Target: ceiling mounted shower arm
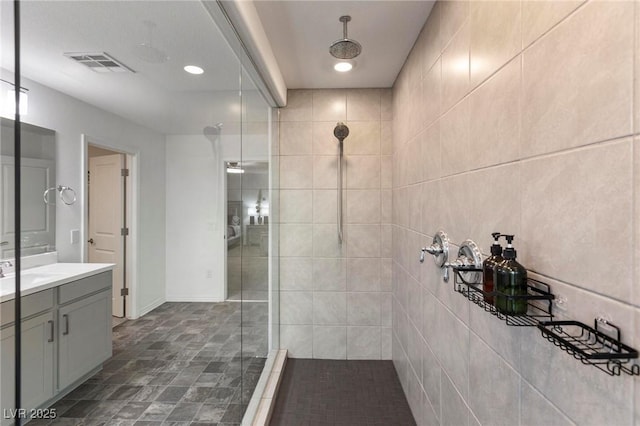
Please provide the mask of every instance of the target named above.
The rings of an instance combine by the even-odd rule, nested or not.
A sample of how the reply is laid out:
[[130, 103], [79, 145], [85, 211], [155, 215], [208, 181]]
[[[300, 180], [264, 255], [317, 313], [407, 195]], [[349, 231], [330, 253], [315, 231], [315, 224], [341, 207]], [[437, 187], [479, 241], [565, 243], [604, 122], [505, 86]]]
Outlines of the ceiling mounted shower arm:
[[343, 23], [343, 39], [347, 40], [348, 38], [348, 28], [347, 24], [351, 19], [351, 17], [347, 15], [345, 16], [341, 16], [339, 19], [339, 21]]

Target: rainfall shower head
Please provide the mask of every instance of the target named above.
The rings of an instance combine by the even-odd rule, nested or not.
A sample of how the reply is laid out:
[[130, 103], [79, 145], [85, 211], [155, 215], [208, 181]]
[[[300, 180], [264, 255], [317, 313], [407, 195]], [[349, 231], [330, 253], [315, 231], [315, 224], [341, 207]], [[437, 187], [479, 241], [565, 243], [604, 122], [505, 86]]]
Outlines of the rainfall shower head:
[[332, 43], [329, 49], [330, 54], [336, 58], [341, 59], [353, 59], [361, 53], [363, 47], [357, 41], [348, 38], [347, 29], [347, 24], [351, 19], [350, 15], [340, 16], [339, 21], [343, 23], [343, 38]]
[[334, 129], [334, 135], [339, 141], [342, 144], [344, 140], [349, 134], [349, 129], [344, 123], [340, 122], [339, 122]]

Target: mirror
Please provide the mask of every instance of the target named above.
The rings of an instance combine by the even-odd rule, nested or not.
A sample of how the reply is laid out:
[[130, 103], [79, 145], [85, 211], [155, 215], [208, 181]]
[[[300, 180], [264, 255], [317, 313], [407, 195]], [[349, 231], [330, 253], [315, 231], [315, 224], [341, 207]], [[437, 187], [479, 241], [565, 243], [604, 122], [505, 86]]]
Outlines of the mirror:
[[[22, 233], [21, 238], [22, 256], [26, 256], [55, 251], [55, 213], [58, 191], [50, 191], [47, 205], [42, 197], [47, 189], [55, 186], [56, 162], [55, 132], [53, 130], [22, 123], [21, 142], [21, 225]], [[0, 221], [0, 239], [4, 244], [0, 246], [0, 258], [4, 259], [13, 258], [15, 254], [14, 211], [14, 143], [14, 120], [1, 118], [0, 127], [2, 142], [0, 149], [1, 159], [0, 186], [1, 190]]]

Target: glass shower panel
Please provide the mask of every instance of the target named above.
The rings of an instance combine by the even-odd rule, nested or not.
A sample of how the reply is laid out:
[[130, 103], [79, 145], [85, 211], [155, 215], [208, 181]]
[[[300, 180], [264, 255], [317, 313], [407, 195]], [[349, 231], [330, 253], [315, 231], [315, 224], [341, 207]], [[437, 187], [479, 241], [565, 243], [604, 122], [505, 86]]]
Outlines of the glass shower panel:
[[246, 241], [242, 248], [241, 279], [242, 315], [243, 404], [248, 404], [261, 374], [268, 354], [269, 296], [269, 276], [271, 213], [269, 138], [269, 107], [247, 72], [243, 68], [242, 79], [242, 126], [241, 131], [242, 165], [245, 170], [242, 174], [241, 187], [243, 210], [245, 217]]

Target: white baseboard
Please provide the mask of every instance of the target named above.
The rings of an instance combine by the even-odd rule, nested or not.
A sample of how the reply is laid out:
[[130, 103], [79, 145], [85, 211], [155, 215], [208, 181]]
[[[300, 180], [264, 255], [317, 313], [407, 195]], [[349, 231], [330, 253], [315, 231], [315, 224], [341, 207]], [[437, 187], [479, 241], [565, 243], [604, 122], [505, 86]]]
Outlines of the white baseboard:
[[131, 319], [136, 319], [143, 316], [165, 303], [167, 301], [163, 298], [159, 298], [154, 301], [146, 306], [140, 309], [140, 310], [135, 318], [128, 318]]
[[223, 302], [223, 300], [214, 297], [208, 296], [201, 296], [179, 295], [169, 295], [169, 293], [166, 297], [166, 302]]

